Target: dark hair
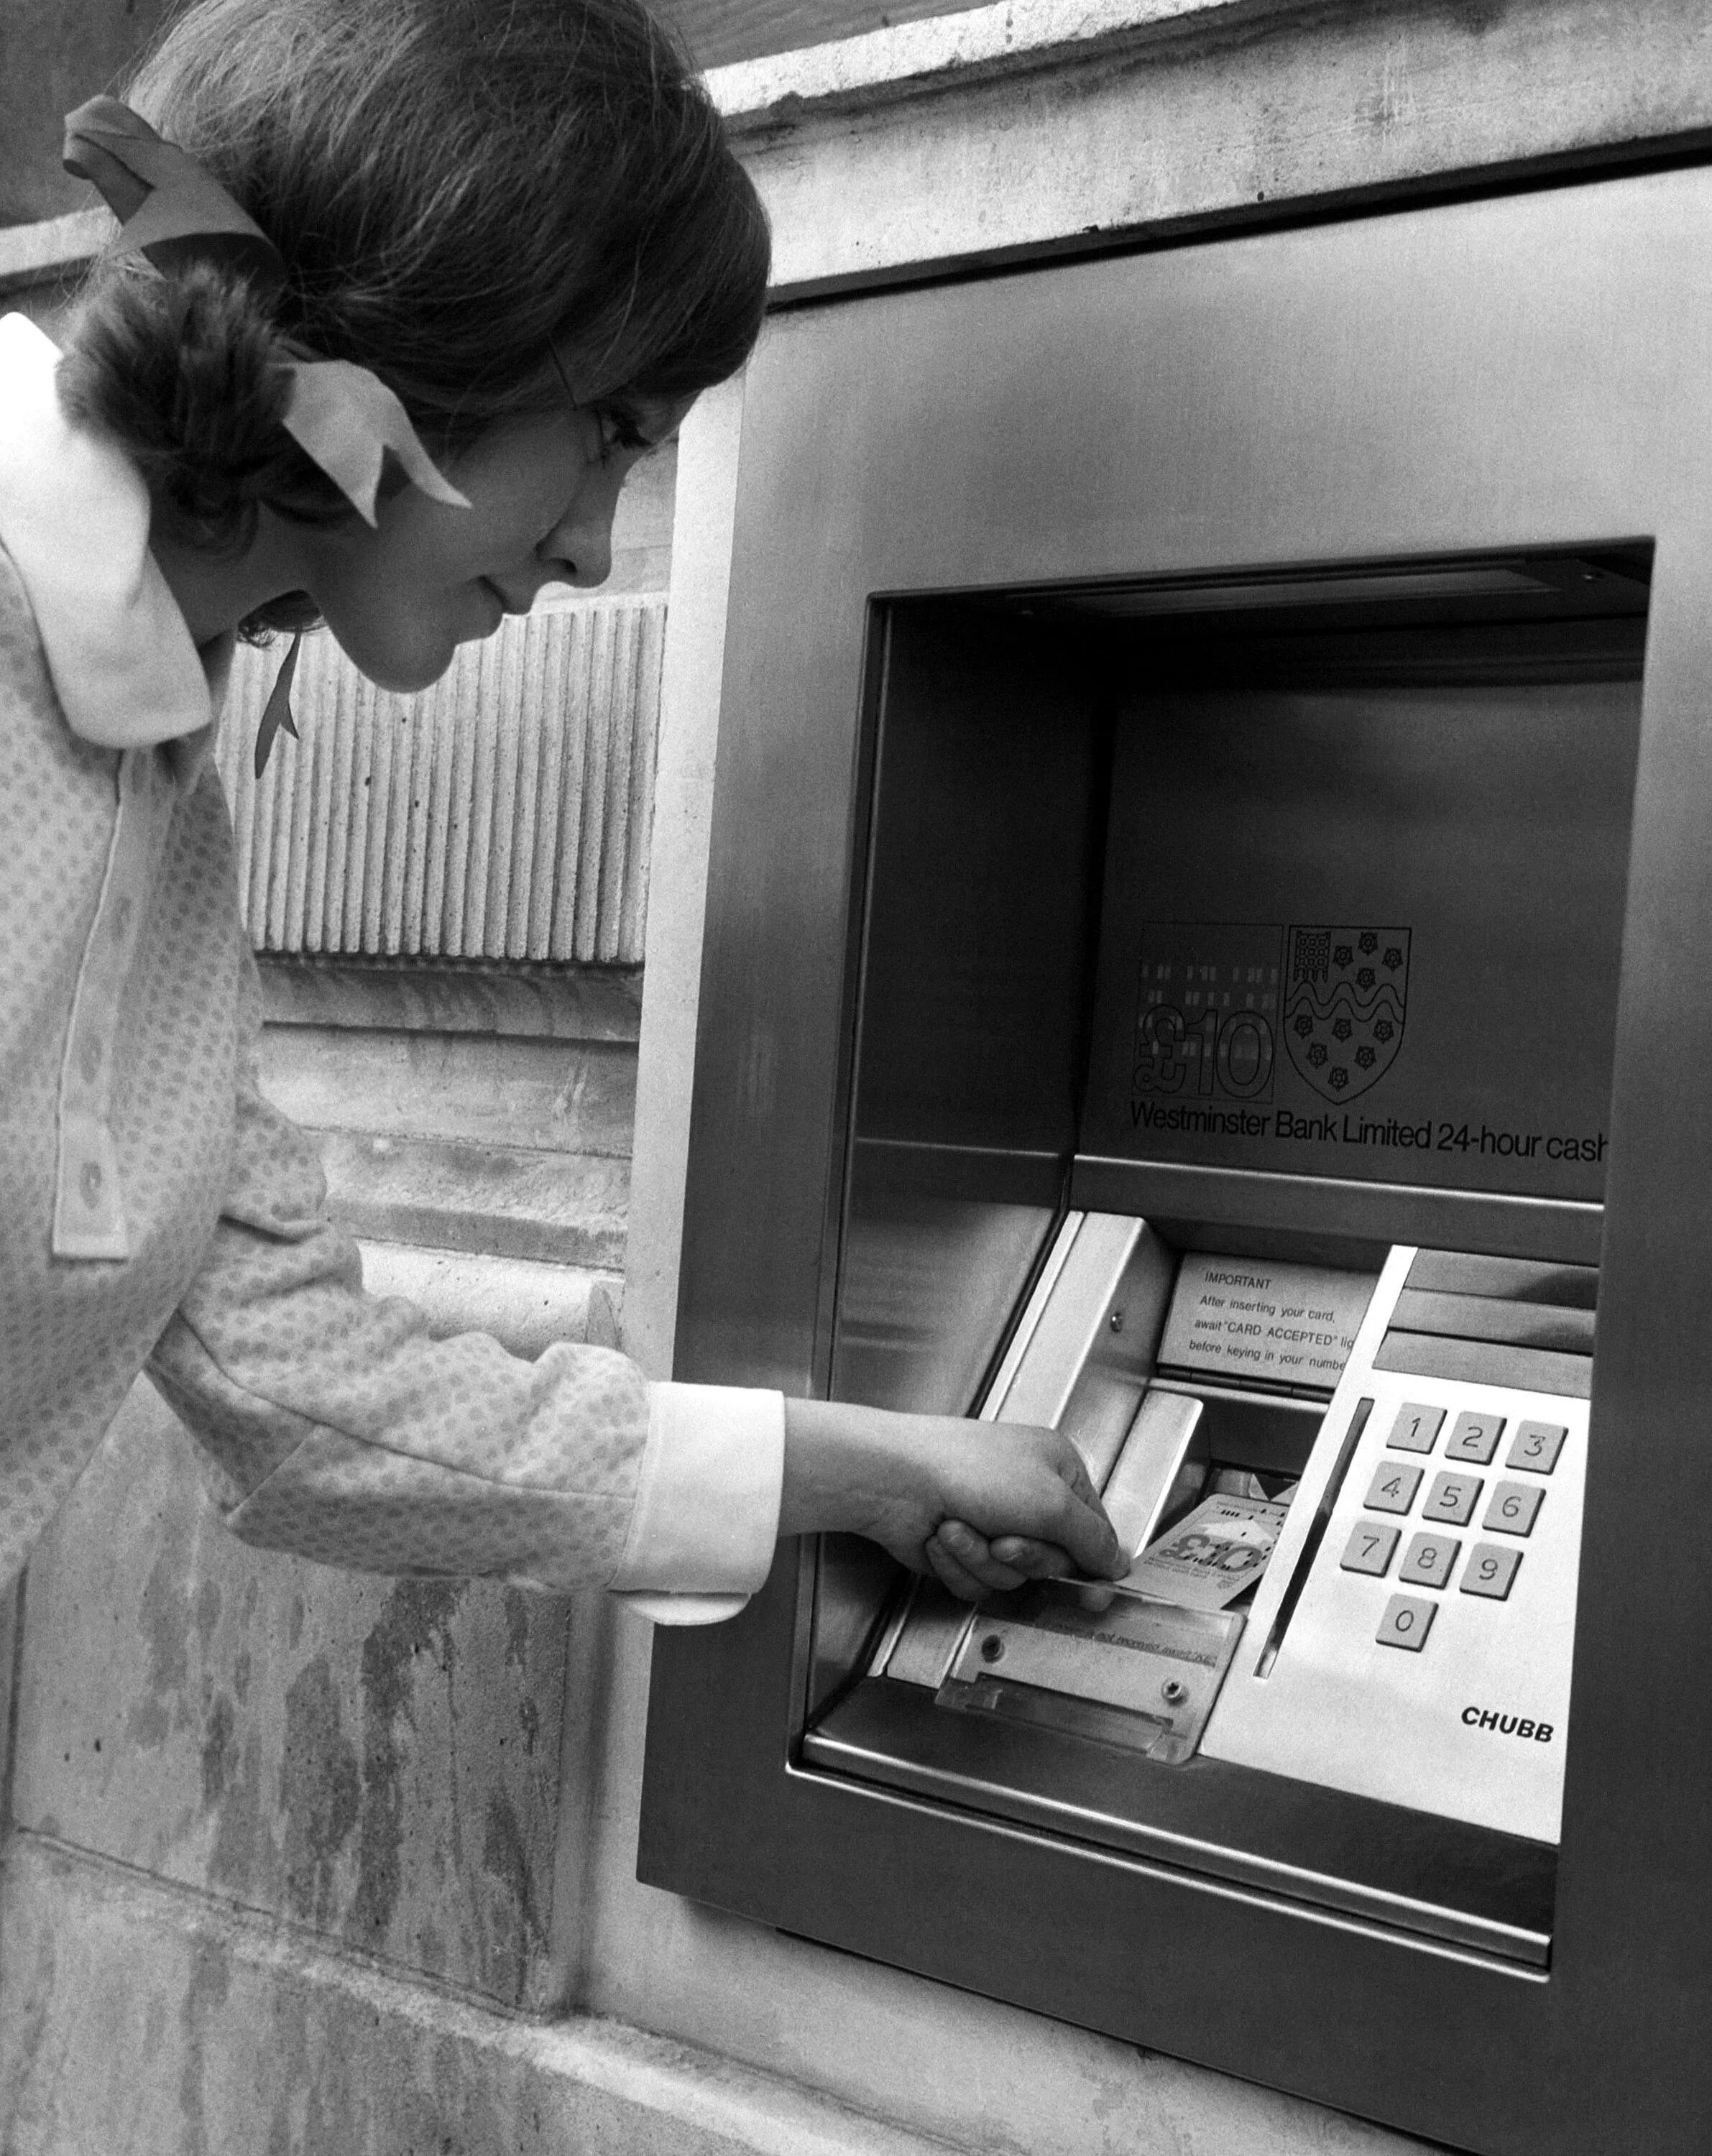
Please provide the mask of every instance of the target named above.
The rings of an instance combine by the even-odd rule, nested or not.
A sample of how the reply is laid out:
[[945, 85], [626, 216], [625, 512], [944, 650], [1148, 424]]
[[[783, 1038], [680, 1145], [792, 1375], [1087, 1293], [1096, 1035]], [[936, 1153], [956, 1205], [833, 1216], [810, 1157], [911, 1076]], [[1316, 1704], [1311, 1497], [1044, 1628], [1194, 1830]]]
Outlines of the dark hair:
[[280, 249], [290, 275], [270, 296], [239, 271], [200, 261], [163, 276], [124, 258], [104, 261], [91, 276], [60, 378], [68, 408], [117, 439], [138, 465], [173, 537], [213, 550], [240, 550], [254, 535], [260, 504], [311, 521], [347, 515], [346, 500], [282, 429], [289, 356], [347, 359], [371, 368], [398, 394], [433, 454], [462, 447], [494, 420], [563, 405], [567, 377], [582, 402], [610, 407], [684, 398], [738, 370], [758, 334], [769, 262], [765, 215], [684, 52], [636, 0], [202, 0], [172, 24], [133, 83], [129, 100], [226, 187]]

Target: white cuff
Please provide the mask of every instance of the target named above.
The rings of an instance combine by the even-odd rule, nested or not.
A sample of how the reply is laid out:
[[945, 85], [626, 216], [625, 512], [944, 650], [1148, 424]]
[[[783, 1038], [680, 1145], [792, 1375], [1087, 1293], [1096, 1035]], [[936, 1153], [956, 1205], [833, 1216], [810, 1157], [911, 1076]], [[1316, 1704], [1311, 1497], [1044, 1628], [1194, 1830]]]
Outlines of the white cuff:
[[733, 1614], [767, 1578], [775, 1549], [783, 1479], [784, 1419], [783, 1397], [779, 1392], [667, 1383], [650, 1383], [649, 1430], [625, 1551], [608, 1586], [655, 1621], [706, 1623]]

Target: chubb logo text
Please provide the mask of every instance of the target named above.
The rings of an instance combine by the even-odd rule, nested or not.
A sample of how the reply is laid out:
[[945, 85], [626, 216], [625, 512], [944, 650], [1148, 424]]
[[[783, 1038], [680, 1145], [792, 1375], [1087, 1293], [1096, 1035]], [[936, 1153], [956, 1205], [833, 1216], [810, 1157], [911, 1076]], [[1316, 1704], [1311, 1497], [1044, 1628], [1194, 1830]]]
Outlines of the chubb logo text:
[[1465, 1725], [1541, 1743], [1550, 1743], [1553, 1738], [1554, 1725], [1510, 1715], [1502, 1715], [1494, 1711], [1468, 1705], [1462, 1711], [1461, 1720]]

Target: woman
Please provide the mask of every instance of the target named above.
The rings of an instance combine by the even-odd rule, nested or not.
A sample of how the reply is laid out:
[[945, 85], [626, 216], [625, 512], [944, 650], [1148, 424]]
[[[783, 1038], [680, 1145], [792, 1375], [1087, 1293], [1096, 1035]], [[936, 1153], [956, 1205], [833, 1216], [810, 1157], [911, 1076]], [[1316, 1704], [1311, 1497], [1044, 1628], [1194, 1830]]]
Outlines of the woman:
[[[768, 263], [764, 219], [702, 90], [635, 0], [204, 0], [172, 27], [123, 105], [98, 100], [71, 118], [68, 157], [126, 219], [121, 244], [95, 271], [63, 357], [21, 317], [0, 324], [0, 1576], [15, 1570], [144, 1368], [209, 1455], [217, 1496], [237, 1534], [333, 1563], [670, 1594], [740, 1596], [761, 1584], [779, 1533], [854, 1529], [966, 1597], [1061, 1570], [1117, 1571], [1117, 1546], [1072, 1447], [1053, 1434], [645, 1380], [617, 1353], [565, 1343], [526, 1363], [479, 1335], [434, 1342], [408, 1304], [364, 1296], [354, 1245], [326, 1220], [314, 1151], [255, 1090], [255, 974], [239, 919], [228, 819], [208, 751], [234, 639], [323, 622], [359, 669], [387, 688], [418, 690], [550, 582], [601, 583], [616, 496], [634, 463], [672, 433], [697, 393], [740, 367], [759, 327]], [[257, 753], [288, 711], [289, 660]]]

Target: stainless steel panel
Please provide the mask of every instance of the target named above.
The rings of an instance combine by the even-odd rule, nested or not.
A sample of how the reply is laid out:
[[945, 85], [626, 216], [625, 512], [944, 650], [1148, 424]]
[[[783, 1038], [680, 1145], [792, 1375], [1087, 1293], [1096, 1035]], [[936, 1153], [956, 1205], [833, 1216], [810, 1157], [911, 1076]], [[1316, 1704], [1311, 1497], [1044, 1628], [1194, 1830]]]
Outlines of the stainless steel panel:
[[[1099, 1341], [1108, 1312], [1144, 1232], [1139, 1220], [1118, 1215], [1086, 1214], [1062, 1259], [1049, 1296], [1036, 1317], [1031, 1337], [1002, 1393], [995, 1383], [983, 1405], [987, 1419], [1002, 1419], [1050, 1428], [1057, 1426]], [[1142, 1373], [1150, 1366], [1152, 1341], [1144, 1343]]]
[[1175, 1257], [1142, 1222], [1118, 1216], [1086, 1214], [1003, 1394], [995, 1385], [983, 1407], [983, 1417], [1062, 1430], [1080, 1450], [1096, 1488], [1103, 1487], [1134, 1420], [1151, 1373], [1175, 1270]]
[[1080, 1055], [1082, 948], [1092, 906], [1099, 740], [1087, 705], [1084, 661], [1005, 625], [973, 641], [965, 625], [898, 618], [876, 647], [870, 845], [850, 901], [857, 916], [862, 964], [854, 1004], [855, 1068], [830, 1389], [875, 1404], [960, 1413], [972, 1407], [1062, 1198], [1074, 1135]]
[[1080, 1840], [1288, 1897], [1298, 1904], [1359, 1917], [1396, 1933], [1423, 1934], [1540, 1969], [1548, 1964], [1554, 1854], [1545, 1847], [1200, 1758], [1180, 1767], [1144, 1761], [1088, 1742], [1062, 1741], [1041, 1730], [1000, 1729], [938, 1709], [918, 1687], [868, 1681], [858, 1686], [804, 1745], [805, 1763], [974, 1811], [1075, 1836]]
[[1157, 1389], [1149, 1391], [1104, 1489], [1102, 1497], [1123, 1551], [1133, 1558], [1139, 1556], [1180, 1508], [1199, 1492], [1208, 1461], [1207, 1437], [1201, 1427], [1204, 1403], [1191, 1396]]
[[1392, 1322], [1398, 1330], [1470, 1340], [1501, 1342], [1591, 1356], [1594, 1347], [1595, 1313], [1591, 1311], [1469, 1294], [1406, 1289], [1398, 1300]]
[[1598, 1273], [1596, 1266], [1556, 1265], [1447, 1250], [1423, 1249], [1419, 1251], [1408, 1278], [1408, 1289], [1489, 1297], [1504, 1297], [1591, 1312], [1597, 1306]]
[[1200, 1401], [1202, 1411], [1200, 1430], [1212, 1461], [1267, 1475], [1299, 1476], [1317, 1435], [1324, 1414], [1324, 1403], [1217, 1388], [1189, 1380], [1156, 1379], [1154, 1393], [1181, 1392]]
[[[1629, 814], [1641, 701], [1639, 681], [1507, 682], [1496, 665], [1485, 685], [1134, 690], [1118, 718], [1086, 1151], [1596, 1201], [1602, 1188]], [[1262, 976], [1267, 1009], [1247, 1009], [1236, 977]], [[1362, 1041], [1370, 1005], [1380, 1010], [1374, 1041]], [[1201, 1032], [1217, 1033], [1219, 1060], [1202, 1052]], [[1225, 1043], [1234, 1039], [1248, 1060], [1227, 1063]], [[1226, 981], [1210, 988], [1201, 978], [1214, 963]]]
[[982, 1410], [983, 1419], [991, 1419], [994, 1404], [1005, 1398], [1022, 1360], [1030, 1348], [1041, 1320], [1050, 1304], [1058, 1279], [1077, 1240], [1086, 1215], [1077, 1210], [1066, 1212], [1041, 1265], [1028, 1301], [1013, 1331], [989, 1387]]
[[1393, 1372], [1528, 1390], [1581, 1399], [1591, 1397], [1593, 1363], [1586, 1355], [1398, 1331], [1389, 1334], [1375, 1359], [1375, 1368]]
[[883, 1664], [884, 1657], [874, 1654], [885, 1617], [896, 1601], [897, 1568], [880, 1547], [858, 1536], [830, 1535], [821, 1538], [815, 1583], [809, 1687], [805, 1712], [810, 1717], [866, 1660]]
[[943, 1681], [955, 1655], [974, 1617], [974, 1611], [934, 1581], [923, 1579], [915, 1583], [903, 1625], [888, 1655], [877, 1659], [871, 1674], [935, 1690]]
[[1070, 1178], [1072, 1203], [1094, 1209], [1136, 1212], [1154, 1219], [1195, 1221], [1207, 1227], [1273, 1228], [1301, 1237], [1319, 1235], [1380, 1242], [1423, 1240], [1469, 1251], [1555, 1258], [1585, 1265], [1598, 1259], [1603, 1212], [1597, 1204], [1375, 1183], [1324, 1176], [1284, 1175], [1164, 1162], [1078, 1154]]
[[863, 1185], [864, 1206], [846, 1237], [839, 1296], [839, 1346], [834, 1383], [839, 1394], [877, 1405], [957, 1414], [971, 1411], [1053, 1219], [1053, 1208], [952, 1199], [882, 1181], [871, 1173]]
[[[913, 291], [779, 317], [751, 369], [724, 691], [685, 1253], [680, 1375], [805, 1386], [826, 1369], [828, 1231], [841, 1190], [851, 907], [866, 781], [862, 690], [872, 594], [1225, 574], [1647, 537], [1655, 541], [1602, 1219], [1597, 1204], [1359, 1185], [1084, 1163], [1073, 1204], [1602, 1265], [1600, 1337], [1562, 1856], [1544, 1896], [1550, 1982], [1360, 1923], [1314, 1919], [1299, 1900], [782, 1761], [806, 1687], [791, 1560], [733, 1625], [657, 1641], [639, 1866], [645, 1878], [752, 1917], [1494, 2156], [1698, 2155], [1712, 2097], [1712, 1933], [1704, 1923], [1712, 1727], [1691, 1712], [1712, 1614], [1709, 1568], [1651, 1563], [1659, 1488], [1689, 1521], [1712, 1518], [1712, 1450], [1698, 1441], [1712, 1401], [1712, 1255], [1703, 1227], [1712, 1168], [1707, 806], [1712, 779], [1704, 686], [1712, 674], [1712, 356], [1703, 261], [1712, 179], [1684, 170]], [[986, 714], [995, 742], [1017, 722], [1002, 694]]]

